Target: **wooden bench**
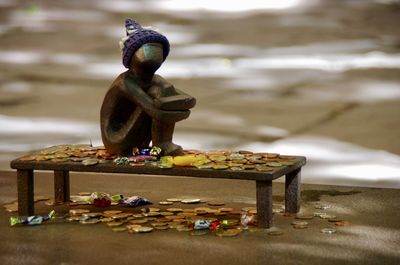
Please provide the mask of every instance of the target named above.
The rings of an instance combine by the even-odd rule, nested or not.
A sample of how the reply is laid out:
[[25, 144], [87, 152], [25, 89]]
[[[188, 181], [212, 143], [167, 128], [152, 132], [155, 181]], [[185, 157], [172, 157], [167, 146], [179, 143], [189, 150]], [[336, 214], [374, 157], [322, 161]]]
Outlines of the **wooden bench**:
[[248, 180], [256, 181], [256, 191], [257, 213], [258, 226], [264, 228], [268, 228], [272, 226], [272, 181], [285, 175], [285, 211], [289, 213], [297, 213], [300, 208], [300, 178], [301, 168], [306, 162], [306, 158], [299, 156], [291, 156], [293, 163], [287, 166], [277, 167], [274, 171], [261, 172], [254, 170], [244, 170], [240, 171], [207, 169], [200, 169], [188, 167], [175, 167], [167, 169], [150, 166], [133, 167], [128, 165], [117, 165], [111, 162], [94, 165], [90, 166], [86, 166], [79, 162], [65, 162], [37, 161], [25, 161], [17, 159], [11, 162], [11, 168], [17, 169], [18, 209], [19, 215], [34, 215], [34, 170], [49, 170], [54, 171], [54, 175], [55, 203], [68, 202], [70, 194], [69, 171], [82, 172], [121, 173], [148, 175], [177, 176], [209, 178], [222, 178]]

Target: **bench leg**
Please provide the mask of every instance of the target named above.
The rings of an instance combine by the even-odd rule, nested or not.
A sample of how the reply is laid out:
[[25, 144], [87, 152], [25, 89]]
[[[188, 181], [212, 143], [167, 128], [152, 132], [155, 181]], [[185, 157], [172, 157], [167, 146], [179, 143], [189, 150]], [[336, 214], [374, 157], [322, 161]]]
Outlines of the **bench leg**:
[[265, 228], [270, 228], [272, 225], [272, 181], [256, 181], [256, 188], [257, 210], [257, 219], [258, 227]]
[[301, 168], [287, 174], [286, 176], [285, 185], [285, 212], [292, 213], [298, 213], [300, 209], [300, 203], [301, 185], [300, 180], [301, 182]]
[[54, 171], [54, 192], [55, 202], [56, 204], [65, 202], [69, 201], [70, 197], [70, 193], [69, 188], [70, 190], [69, 177], [69, 171]]
[[17, 181], [18, 203], [18, 214], [21, 216], [29, 216], [34, 215], [34, 177], [33, 170], [17, 170]]

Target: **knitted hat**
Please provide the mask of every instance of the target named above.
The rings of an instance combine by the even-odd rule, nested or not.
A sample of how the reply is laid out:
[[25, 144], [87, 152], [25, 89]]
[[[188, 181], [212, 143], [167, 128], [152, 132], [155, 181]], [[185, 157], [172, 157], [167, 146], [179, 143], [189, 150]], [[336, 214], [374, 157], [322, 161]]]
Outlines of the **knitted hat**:
[[137, 22], [131, 19], [126, 19], [125, 24], [127, 37], [123, 38], [122, 43], [120, 42], [121, 47], [123, 54], [122, 58], [123, 64], [128, 69], [130, 66], [131, 59], [134, 53], [143, 45], [147, 43], [158, 43], [162, 44], [163, 48], [163, 56], [165, 60], [169, 53], [169, 42], [166, 37], [159, 33], [153, 30], [149, 29], [142, 28], [142, 26]]

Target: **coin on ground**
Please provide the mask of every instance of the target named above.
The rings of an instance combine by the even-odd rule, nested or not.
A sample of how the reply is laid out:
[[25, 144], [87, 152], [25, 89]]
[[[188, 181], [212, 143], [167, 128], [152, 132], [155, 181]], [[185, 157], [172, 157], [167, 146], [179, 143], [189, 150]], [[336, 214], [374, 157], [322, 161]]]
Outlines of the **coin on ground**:
[[290, 224], [295, 225], [308, 225], [308, 222], [304, 221], [294, 221]]
[[133, 228], [132, 230], [138, 233], [145, 233], [152, 232], [153, 230], [153, 228], [152, 227], [142, 226], [141, 227]]
[[131, 224], [142, 224], [147, 223], [147, 220], [145, 219], [140, 219], [136, 220], [132, 220], [128, 222]]
[[327, 234], [331, 234], [336, 233], [336, 229], [332, 228], [324, 228], [319, 231], [322, 233]]
[[85, 213], [89, 213], [90, 211], [91, 210], [83, 209], [73, 209], [69, 210], [69, 213], [72, 215], [80, 215]]
[[211, 206], [221, 206], [225, 204], [223, 201], [209, 201], [207, 204]]
[[343, 220], [341, 221], [335, 222], [335, 225], [338, 226], [350, 226], [351, 224], [351, 222]]
[[299, 224], [297, 225], [293, 225], [293, 228], [298, 229], [304, 229], [308, 228], [308, 225], [305, 225]]
[[100, 222], [100, 219], [95, 218], [91, 218], [91, 219], [84, 220], [80, 220], [80, 223], [83, 224], [96, 224]]
[[166, 201], [171, 202], [180, 202], [181, 200], [182, 199], [174, 198], [170, 198], [166, 199]]
[[108, 211], [104, 211], [103, 214], [107, 216], [109, 216], [122, 213], [122, 211], [120, 210], [106, 210]]
[[183, 199], [181, 202], [185, 204], [190, 204], [199, 203], [201, 200], [197, 198], [192, 198], [194, 199]]
[[151, 217], [160, 216], [161, 215], [160, 212], [148, 212], [143, 214], [146, 215], [144, 216]]
[[325, 219], [333, 219], [337, 217], [335, 215], [327, 214], [323, 214], [319, 216], [320, 218]]
[[304, 220], [309, 220], [314, 218], [314, 216], [309, 214], [297, 214], [295, 218], [297, 219]]
[[251, 210], [256, 210], [256, 207], [243, 207], [242, 210], [243, 211], [247, 212]]
[[171, 205], [174, 203], [171, 201], [160, 201], [159, 204], [162, 205]]
[[233, 208], [225, 207], [223, 208], [219, 208], [218, 210], [222, 212], [229, 212], [233, 211]]
[[273, 236], [279, 236], [284, 234], [282, 230], [275, 229], [275, 230], [268, 231], [267, 234]]
[[180, 208], [169, 208], [167, 209], [166, 210], [166, 211], [171, 212], [181, 212], [184, 210]]
[[109, 222], [108, 221], [107, 226], [111, 227], [115, 227], [120, 226], [124, 223], [122, 222]]
[[178, 225], [177, 227], [176, 225], [176, 230], [180, 232], [185, 232], [192, 231], [193, 229], [185, 225]]

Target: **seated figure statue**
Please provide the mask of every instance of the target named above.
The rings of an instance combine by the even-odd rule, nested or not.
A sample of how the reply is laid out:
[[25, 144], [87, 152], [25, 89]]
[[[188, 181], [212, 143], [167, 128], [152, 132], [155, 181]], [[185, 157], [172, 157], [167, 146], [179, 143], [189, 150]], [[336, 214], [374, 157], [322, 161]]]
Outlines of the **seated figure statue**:
[[169, 54], [169, 43], [166, 37], [154, 30], [142, 28], [135, 20], [127, 19], [125, 24], [127, 36], [120, 43], [123, 54], [123, 64], [128, 70], [117, 77], [106, 94], [101, 109], [101, 130], [103, 143], [109, 153], [120, 155], [131, 155], [133, 147], [147, 147], [152, 141], [152, 146], [160, 147], [164, 155], [182, 155], [182, 148], [172, 142], [175, 123], [186, 118], [190, 115], [190, 108], [194, 107], [196, 99], [175, 88], [163, 78], [155, 73]]

